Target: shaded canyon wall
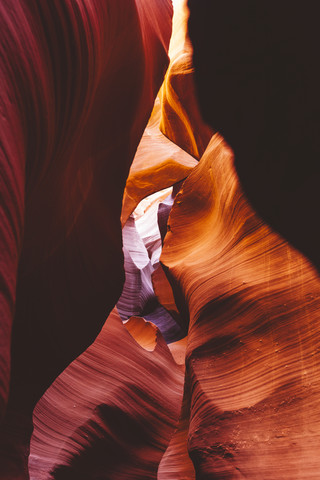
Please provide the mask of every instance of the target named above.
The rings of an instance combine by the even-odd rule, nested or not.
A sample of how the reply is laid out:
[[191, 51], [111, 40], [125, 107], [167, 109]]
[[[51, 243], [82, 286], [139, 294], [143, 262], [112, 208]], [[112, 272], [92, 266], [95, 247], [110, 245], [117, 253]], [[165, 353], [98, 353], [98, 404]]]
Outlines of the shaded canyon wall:
[[[318, 274], [316, 205], [317, 149], [312, 102], [317, 76], [310, 81], [312, 50], [305, 57], [306, 45], [318, 45], [312, 27], [298, 49], [293, 33], [299, 25], [304, 32], [312, 10], [306, 9], [299, 21], [295, 1], [291, 11], [262, 3], [240, 7], [234, 2], [189, 1], [191, 43], [187, 33], [188, 12], [185, 1], [174, 1], [174, 19], [170, 0], [117, 2], [83, 1], [33, 5], [19, 0], [14, 11], [6, 1], [0, 6], [6, 42], [3, 46], [5, 80], [2, 171], [4, 180], [0, 208], [2, 284], [1, 294], [0, 392], [5, 416], [0, 428], [0, 478], [5, 480], [138, 479], [179, 480], [208, 479], [318, 480], [320, 476], [319, 444], [320, 440], [319, 328], [320, 286]], [[12, 324], [12, 369], [9, 395], [10, 330]], [[300, 65], [298, 81], [291, 75], [293, 63]]]

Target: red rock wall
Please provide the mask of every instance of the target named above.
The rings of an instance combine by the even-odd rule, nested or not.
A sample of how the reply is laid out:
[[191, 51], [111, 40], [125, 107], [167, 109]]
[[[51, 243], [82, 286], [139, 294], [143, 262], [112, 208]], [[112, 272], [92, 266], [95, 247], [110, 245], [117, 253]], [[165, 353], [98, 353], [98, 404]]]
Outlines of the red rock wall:
[[[26, 436], [30, 435], [32, 408], [61, 371], [94, 340], [121, 292], [123, 278], [120, 218], [122, 195], [129, 167], [149, 117], [168, 63], [167, 51], [171, 32], [172, 5], [169, 0], [148, 2], [130, 0], [123, 2], [93, 0], [41, 2], [18, 1], [1, 3], [2, 58], [5, 81], [2, 94], [2, 119], [4, 127], [1, 131], [3, 149], [0, 162], [2, 182], [0, 211], [1, 229], [1, 274], [0, 406], [2, 416], [8, 396], [11, 327], [13, 322], [11, 349], [12, 365], [9, 402], [6, 416], [0, 431], [1, 456], [0, 471], [5, 478], [22, 474], [28, 451]], [[16, 446], [20, 436], [22, 446]]]
[[110, 315], [97, 339], [91, 347], [65, 370], [40, 401], [35, 411], [35, 433], [32, 440], [30, 466], [31, 477], [38, 480], [52, 478], [57, 479], [84, 479], [88, 480], [96, 478], [120, 479], [137, 478], [146, 479], [157, 478], [157, 470], [162, 456], [168, 445], [179, 415], [182, 398], [184, 376], [182, 368], [177, 365], [159, 331], [141, 319], [133, 319], [124, 327], [115, 309]]
[[[299, 241], [314, 231], [315, 187], [317, 180], [314, 157], [301, 177], [302, 188], [295, 189], [298, 170], [287, 161], [297, 146], [294, 160], [303, 152], [317, 154], [311, 113], [302, 136], [292, 143], [296, 126], [287, 102], [299, 90], [298, 105], [308, 105], [293, 79], [287, 96], [281, 97], [279, 117], [274, 116], [277, 94], [283, 93], [291, 63], [255, 62], [263, 51], [278, 61], [288, 57], [274, 56], [276, 40], [285, 40], [282, 53], [290, 54], [298, 11], [295, 2], [288, 18], [286, 9], [262, 2], [255, 6], [190, 0], [190, 22], [196, 67], [195, 78], [186, 30], [187, 9], [183, 1], [174, 2], [176, 14], [170, 50], [171, 63], [148, 125], [138, 146], [166, 69], [172, 5], [168, 0], [113, 2], [86, 0], [32, 4], [19, 0], [14, 10], [6, 0], [0, 5], [4, 35], [3, 145], [0, 211], [1, 273], [0, 311], [4, 317], [0, 341], [0, 396], [4, 408], [8, 395], [11, 323], [14, 315], [12, 342], [12, 373], [8, 408], [0, 429], [0, 479], [27, 480], [32, 411], [36, 403], [29, 467], [31, 480], [150, 479], [169, 480], [216, 479], [307, 480], [320, 478], [319, 443], [319, 331], [320, 283], [315, 268], [274, 229], [279, 230], [317, 264], [316, 238]], [[127, 279], [118, 305], [128, 322], [122, 321], [115, 307], [123, 282], [120, 216], [122, 193], [125, 188], [121, 211]], [[219, 134], [203, 123], [195, 95], [207, 119], [225, 135], [234, 152]], [[147, 196], [174, 185], [172, 196], [149, 200]], [[264, 216], [264, 220], [255, 212], [243, 189]], [[218, 75], [218, 88], [212, 88], [211, 74]], [[167, 318], [178, 328], [167, 333]], [[309, 111], [307, 107], [297, 124], [301, 126]], [[303, 57], [298, 47], [293, 56], [300, 61]], [[162, 242], [163, 250], [160, 267], [157, 256]], [[305, 26], [309, 10], [304, 11], [301, 24]], [[158, 321], [159, 329], [142, 316]], [[302, 73], [300, 86], [309, 84]], [[272, 214], [263, 208], [270, 202]], [[298, 223], [291, 229], [296, 211]], [[146, 230], [152, 216], [151, 231]]]

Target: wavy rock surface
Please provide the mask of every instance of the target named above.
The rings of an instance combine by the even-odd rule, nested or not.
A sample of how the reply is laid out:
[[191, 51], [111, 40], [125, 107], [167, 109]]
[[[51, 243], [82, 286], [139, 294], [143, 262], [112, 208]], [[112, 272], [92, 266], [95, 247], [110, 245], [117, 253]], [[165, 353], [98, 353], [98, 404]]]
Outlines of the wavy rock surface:
[[66, 369], [48, 390], [37, 406], [34, 414], [35, 432], [32, 440], [30, 462], [31, 479], [38, 480], [87, 479], [156, 479], [158, 466], [162, 456], [169, 443], [179, 416], [183, 391], [183, 370], [174, 360], [158, 329], [141, 318], [132, 318], [124, 325], [115, 309], [110, 315], [97, 339], [92, 346]]
[[144, 198], [163, 189], [167, 188], [185, 179], [197, 162], [185, 151], [162, 134], [159, 128], [161, 113], [161, 105], [160, 98], [156, 98], [153, 111], [138, 148], [128, 175], [123, 200], [123, 204], [121, 218], [122, 226], [126, 223], [130, 215]]
[[[213, 131], [202, 122], [195, 97], [192, 49], [186, 33], [186, 1], [176, 0], [169, 70], [128, 175], [122, 206], [122, 217], [126, 282], [117, 308], [109, 316], [97, 340], [56, 379], [36, 406], [29, 464], [31, 480], [125, 480], [130, 479], [187, 480], [200, 479], [319, 480], [320, 400], [319, 327], [320, 281], [310, 263], [257, 215], [241, 189], [245, 188], [258, 211], [317, 264], [317, 232], [313, 222], [317, 195], [317, 141], [315, 91], [319, 82], [312, 65], [314, 48], [304, 48], [318, 37], [312, 20], [307, 35], [301, 40], [313, 3], [300, 14], [295, 1], [289, 11], [273, 2], [246, 5], [190, 0], [192, 37], [195, 45], [196, 77], [202, 108], [212, 125], [222, 131], [234, 149], [236, 158], [221, 137], [215, 134], [202, 157]], [[118, 298], [123, 280], [120, 223], [121, 197], [129, 167], [166, 68], [172, 11], [170, 0], [117, 2], [94, 0], [35, 5], [18, 0], [15, 12], [6, 0], [0, 6], [6, 42], [2, 44], [5, 67], [3, 155], [0, 159], [2, 178], [0, 212], [1, 231], [0, 248], [1, 277], [0, 312], [5, 318], [0, 327], [0, 410], [5, 405], [8, 394], [10, 332], [18, 280], [12, 351], [12, 376], [9, 408], [0, 429], [0, 479], [26, 480], [32, 409], [39, 398], [60, 372], [92, 342]], [[296, 160], [307, 156], [304, 170], [296, 167]], [[302, 69], [295, 81], [294, 59]], [[303, 71], [311, 73], [310, 91]], [[172, 194], [155, 192], [173, 186]]]
[[168, 312], [175, 320], [179, 324], [181, 331], [187, 334], [187, 323], [186, 319], [182, 318], [181, 314], [176, 305], [173, 293], [171, 286], [163, 269], [161, 263], [154, 271], [152, 275], [152, 283], [154, 292], [156, 297], [158, 301]]
[[[0, 211], [1, 229], [0, 251], [1, 275], [0, 406], [3, 412], [8, 393], [10, 336], [14, 308], [15, 312], [12, 339], [12, 367], [9, 404], [6, 417], [0, 428], [0, 474], [5, 480], [27, 478], [26, 465], [33, 407], [44, 392], [61, 371], [93, 341], [120, 294], [123, 281], [120, 217], [122, 196], [129, 167], [149, 117], [168, 62], [167, 52], [171, 31], [172, 4], [169, 0], [152, 1], [130, 0], [123, 4], [113, 1], [87, 0], [56, 2], [33, 2], [17, 0], [14, 5], [6, 1], [1, 3], [2, 58], [4, 79], [1, 141], [4, 148], [1, 152], [0, 166], [2, 174]], [[16, 302], [14, 307], [16, 280], [17, 284]]]
[[188, 305], [190, 320], [186, 361], [188, 377], [191, 385], [191, 406], [188, 448], [195, 467], [197, 479], [230, 478], [305, 480], [319, 478], [320, 464], [318, 453], [320, 433], [320, 367], [319, 358], [320, 338], [318, 324], [320, 301], [320, 280], [306, 259], [262, 222], [252, 209], [242, 192], [234, 169], [232, 152], [217, 134], [211, 141], [201, 161], [186, 180], [177, 198], [169, 219], [170, 229], [166, 237], [161, 259], [176, 282], [176, 289]]
[[[195, 480], [195, 472], [193, 464], [189, 456], [187, 447], [188, 443], [188, 438], [190, 415], [190, 398], [191, 398], [189, 382], [186, 382], [184, 388], [184, 393], [181, 411], [178, 425], [167, 449], [161, 460], [158, 471], [158, 480]], [[185, 341], [185, 346], [188, 344]]]

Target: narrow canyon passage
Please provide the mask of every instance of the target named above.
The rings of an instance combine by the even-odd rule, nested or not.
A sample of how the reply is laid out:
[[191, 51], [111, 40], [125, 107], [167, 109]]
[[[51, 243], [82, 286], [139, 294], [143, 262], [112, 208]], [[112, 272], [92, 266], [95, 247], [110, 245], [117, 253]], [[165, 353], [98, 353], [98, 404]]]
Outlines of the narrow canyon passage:
[[[290, 60], [303, 58], [294, 37], [298, 8], [281, 8], [276, 16], [266, 2], [241, 8], [233, 1], [225, 4], [203, 0], [127, 0], [126, 5], [110, 0], [80, 0], [30, 4], [25, 0], [17, 0], [17, 7], [9, 7], [5, 1], [0, 8], [9, 48], [3, 50], [6, 60], [5, 158], [10, 168], [4, 168], [10, 199], [0, 206], [1, 228], [15, 239], [13, 254], [0, 256], [9, 284], [0, 309], [6, 319], [0, 341], [0, 409], [5, 405], [0, 430], [0, 480], [320, 480], [320, 282], [315, 244], [318, 234], [315, 217], [317, 188], [298, 198], [318, 180], [314, 159], [307, 158], [319, 137], [307, 132], [309, 150], [301, 150], [294, 119], [286, 110], [291, 94], [299, 93], [297, 105], [304, 105], [307, 125], [313, 120], [308, 114], [309, 97], [299, 91], [308, 82], [302, 71], [296, 85], [293, 76], [287, 96], [283, 75], [292, 74]], [[289, 172], [290, 155], [307, 165], [296, 190], [295, 167]], [[279, 116], [271, 126], [270, 117], [280, 96]], [[273, 182], [272, 169], [278, 161], [280, 176]], [[17, 209], [22, 220], [10, 230]], [[271, 72], [277, 66], [280, 82]], [[309, 13], [301, 12], [303, 26]]]

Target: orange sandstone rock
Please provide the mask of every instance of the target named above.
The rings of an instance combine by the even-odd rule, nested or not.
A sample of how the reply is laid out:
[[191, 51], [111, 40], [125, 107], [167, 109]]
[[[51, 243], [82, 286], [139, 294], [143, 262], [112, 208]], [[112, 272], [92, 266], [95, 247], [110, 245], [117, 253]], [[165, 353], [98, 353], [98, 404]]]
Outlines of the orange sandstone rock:
[[199, 164], [185, 181], [172, 210], [169, 220], [170, 229], [167, 234], [161, 259], [175, 281], [176, 291], [185, 299], [190, 315], [190, 322], [186, 360], [187, 375], [191, 390], [191, 407], [188, 446], [198, 479], [227, 478], [306, 480], [319, 478], [320, 462], [318, 453], [320, 433], [320, 364], [319, 360], [320, 336], [318, 325], [320, 301], [320, 281], [315, 271], [306, 259], [261, 221], [252, 209], [242, 191], [234, 168], [232, 151], [217, 134], [211, 141]]
[[121, 217], [122, 227], [142, 199], [160, 190], [170, 187], [174, 184], [179, 182], [185, 178], [196, 164], [194, 159], [162, 134], [159, 129], [160, 115], [160, 100], [156, 99], [152, 114], [139, 145], [127, 178], [123, 201]]
[[195, 91], [194, 76], [194, 69], [192, 63], [192, 48], [191, 43], [188, 37], [187, 28], [188, 10], [186, 0], [174, 0], [173, 30], [169, 48], [170, 64], [163, 84], [160, 92], [161, 104], [161, 116], [160, 129], [168, 138], [199, 160], [203, 153], [213, 133], [212, 129], [202, 120], [197, 101], [197, 96]]

